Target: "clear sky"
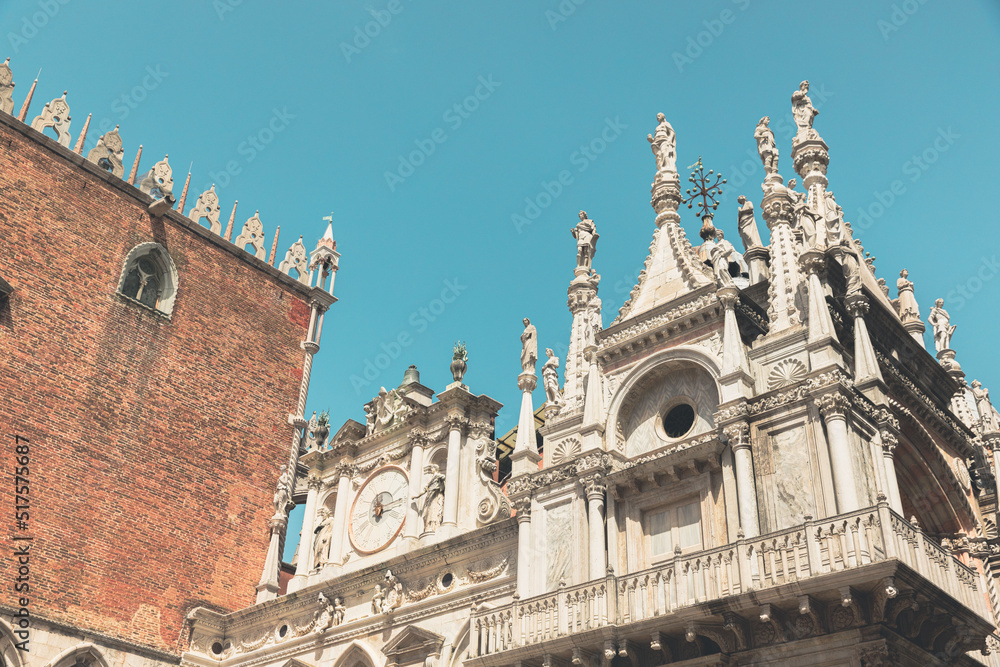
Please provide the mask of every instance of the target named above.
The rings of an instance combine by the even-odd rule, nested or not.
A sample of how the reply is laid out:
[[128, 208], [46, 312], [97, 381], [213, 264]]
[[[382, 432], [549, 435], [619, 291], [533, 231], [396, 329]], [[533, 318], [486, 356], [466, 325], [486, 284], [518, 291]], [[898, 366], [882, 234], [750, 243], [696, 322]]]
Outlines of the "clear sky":
[[[1000, 391], [1000, 357], [996, 343], [1000, 319], [1000, 232], [992, 196], [1000, 170], [1000, 4], [984, 1], [921, 0], [845, 2], [718, 0], [703, 2], [549, 0], [527, 3], [442, 3], [389, 0], [266, 3], [238, 0], [163, 3], [66, 0], [1, 1], [2, 50], [15, 72], [17, 110], [37, 71], [42, 70], [31, 115], [68, 88], [74, 139], [88, 113], [93, 113], [89, 147], [105, 127], [120, 123], [129, 167], [139, 143], [145, 144], [142, 171], [168, 152], [179, 191], [189, 164], [194, 164], [189, 206], [200, 191], [215, 182], [225, 217], [238, 198], [238, 225], [259, 208], [269, 251], [275, 226], [281, 225], [278, 257], [301, 234], [311, 250], [331, 210], [342, 263], [314, 372], [308, 411], [329, 409], [334, 431], [349, 417], [364, 422], [363, 404], [383, 386], [397, 386], [408, 364], [418, 365], [424, 385], [444, 390], [454, 341], [465, 340], [470, 354], [465, 384], [504, 403], [498, 432], [517, 424], [520, 319], [531, 317], [543, 346], [566, 349], [570, 320], [565, 293], [576, 260], [570, 229], [585, 208], [601, 233], [595, 262], [608, 325], [625, 299], [647, 254], [655, 219], [648, 198], [655, 165], [646, 137], [661, 110], [677, 131], [679, 168], [699, 158], [730, 180], [715, 223], [736, 241], [736, 196], [745, 192], [759, 207], [762, 173], [752, 130], [762, 115], [772, 116], [786, 179], [791, 176], [790, 94], [807, 77], [819, 115], [814, 126], [830, 146], [829, 185], [894, 293], [899, 269], [908, 268], [924, 320], [934, 298], [943, 297], [957, 330], [952, 343], [967, 374]], [[684, 223], [694, 240], [700, 223], [684, 208]]]

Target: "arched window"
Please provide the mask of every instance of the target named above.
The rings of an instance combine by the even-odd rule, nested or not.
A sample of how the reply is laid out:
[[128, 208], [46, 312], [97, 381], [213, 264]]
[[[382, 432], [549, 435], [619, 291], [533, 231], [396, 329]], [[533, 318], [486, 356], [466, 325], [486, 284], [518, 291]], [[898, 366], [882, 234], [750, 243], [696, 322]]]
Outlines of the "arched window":
[[48, 667], [108, 667], [108, 664], [99, 650], [93, 644], [87, 643], [83, 643], [72, 649], [65, 651], [48, 664]]
[[137, 303], [169, 317], [172, 312], [177, 290], [178, 277], [176, 268], [168, 252], [159, 244], [150, 242], [141, 244], [132, 249], [125, 260], [118, 287], [118, 294], [133, 302]]

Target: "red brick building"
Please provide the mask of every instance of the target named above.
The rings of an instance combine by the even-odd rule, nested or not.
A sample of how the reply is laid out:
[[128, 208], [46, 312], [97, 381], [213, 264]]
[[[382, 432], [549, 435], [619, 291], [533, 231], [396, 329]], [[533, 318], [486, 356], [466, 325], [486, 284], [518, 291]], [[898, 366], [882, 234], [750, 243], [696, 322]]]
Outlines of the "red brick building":
[[[179, 652], [187, 612], [199, 605], [237, 609], [253, 603], [269, 542], [268, 521], [279, 470], [298, 438], [288, 416], [301, 416], [308, 382], [310, 328], [334, 300], [331, 287], [311, 286], [305, 275], [297, 280], [227, 240], [171, 208], [162, 216], [148, 210], [153, 198], [124, 179], [6, 113], [0, 112], [0, 276], [12, 291], [0, 301], [0, 428], [5, 482], [1, 495], [9, 535], [31, 536], [29, 610], [33, 621], [32, 651], [58, 652], [54, 635], [65, 630], [88, 641], [168, 661]], [[15, 435], [30, 441], [28, 529], [17, 530], [14, 518]], [[0, 582], [9, 591], [18, 574], [16, 560], [0, 559]], [[12, 591], [0, 597], [0, 614], [8, 621], [19, 603]]]

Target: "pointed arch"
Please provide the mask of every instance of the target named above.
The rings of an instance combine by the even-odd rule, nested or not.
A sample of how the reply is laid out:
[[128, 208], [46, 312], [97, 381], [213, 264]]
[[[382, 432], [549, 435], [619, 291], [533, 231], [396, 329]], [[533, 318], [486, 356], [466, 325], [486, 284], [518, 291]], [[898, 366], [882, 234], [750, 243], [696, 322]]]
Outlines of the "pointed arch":
[[16, 646], [18, 641], [14, 634], [10, 625], [4, 620], [0, 618], [0, 659], [6, 667], [22, 667], [26, 664], [21, 660], [20, 653]]
[[345, 649], [341, 656], [335, 660], [332, 667], [381, 667], [385, 659], [377, 650], [367, 643], [359, 640], [353, 640]]
[[60, 654], [46, 665], [46, 667], [110, 667], [109, 663], [104, 657], [101, 651], [92, 643], [81, 643], [75, 647], [67, 650]]
[[138, 245], [131, 249], [124, 261], [117, 288], [117, 293], [131, 302], [141, 304], [170, 318], [178, 290], [179, 276], [176, 266], [166, 248], [159, 243], [147, 242]]

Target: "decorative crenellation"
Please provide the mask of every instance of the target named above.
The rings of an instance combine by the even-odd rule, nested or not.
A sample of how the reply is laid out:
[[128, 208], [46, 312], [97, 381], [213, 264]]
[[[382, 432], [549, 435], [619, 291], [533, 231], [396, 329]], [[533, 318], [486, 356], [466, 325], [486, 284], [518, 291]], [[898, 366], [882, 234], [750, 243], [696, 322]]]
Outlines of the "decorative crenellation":
[[290, 246], [284, 258], [278, 266], [278, 270], [290, 276], [292, 268], [296, 269], [298, 281], [304, 284], [309, 284], [309, 262], [308, 253], [302, 241], [301, 235], [298, 240]]
[[100, 137], [95, 147], [88, 152], [87, 160], [110, 172], [119, 178], [123, 178], [124, 174], [123, 158], [124, 154], [123, 142], [119, 132], [119, 127], [118, 126]]
[[69, 148], [71, 141], [69, 130], [71, 120], [70, 113], [70, 108], [66, 100], [67, 91], [64, 91], [62, 97], [54, 99], [46, 104], [41, 114], [31, 122], [31, 128], [39, 132], [49, 128], [53, 129], [57, 136], [57, 142], [64, 147]]

